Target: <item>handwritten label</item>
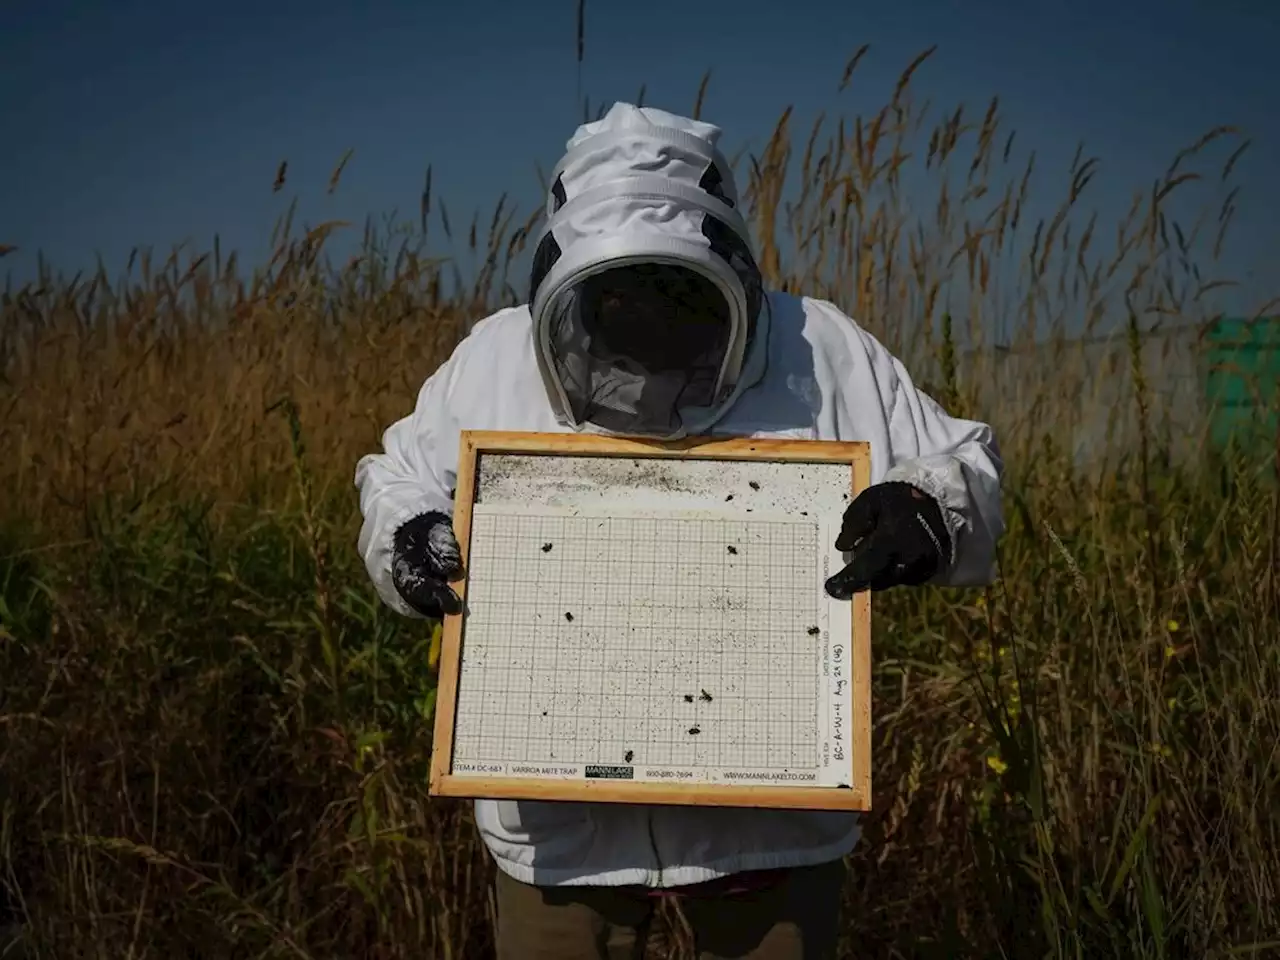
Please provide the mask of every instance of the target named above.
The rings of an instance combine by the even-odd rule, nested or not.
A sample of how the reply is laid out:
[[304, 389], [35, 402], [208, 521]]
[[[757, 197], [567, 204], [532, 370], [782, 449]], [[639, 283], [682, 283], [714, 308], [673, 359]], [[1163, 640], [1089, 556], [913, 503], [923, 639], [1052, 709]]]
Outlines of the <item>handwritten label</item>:
[[831, 724], [832, 758], [840, 763], [846, 759], [845, 745], [847, 724], [846, 691], [849, 682], [843, 660], [845, 651], [844, 644], [837, 643], [832, 647], [833, 663], [831, 674], [832, 689], [831, 708]]
[[842, 709], [843, 704], [836, 700], [833, 704], [833, 729], [832, 736], [833, 742], [832, 751], [834, 759], [842, 762], [845, 758], [843, 741], [844, 737], [844, 724], [845, 720]]

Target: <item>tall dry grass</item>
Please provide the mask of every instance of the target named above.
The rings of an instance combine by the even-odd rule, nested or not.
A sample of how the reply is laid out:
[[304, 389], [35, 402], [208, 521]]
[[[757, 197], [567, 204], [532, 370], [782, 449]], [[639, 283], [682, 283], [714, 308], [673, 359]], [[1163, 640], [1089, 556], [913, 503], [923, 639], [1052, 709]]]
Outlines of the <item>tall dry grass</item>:
[[[419, 223], [365, 231], [360, 255], [336, 264], [324, 255], [335, 224], [299, 230], [282, 222], [269, 263], [252, 272], [221, 251], [131, 262], [129, 279], [44, 277], [0, 304], [0, 435], [3, 439], [0, 569], [0, 886], [29, 955], [52, 957], [482, 957], [491, 946], [490, 870], [463, 806], [424, 797], [434, 690], [431, 636], [379, 607], [354, 556], [353, 468], [475, 318], [521, 295], [519, 262], [535, 224], [504, 200], [457, 237], [428, 180]], [[990, 590], [891, 593], [876, 607], [875, 806], [846, 891], [847, 956], [1221, 957], [1280, 950], [1280, 808], [1274, 744], [1280, 741], [1280, 456], [1201, 452], [1202, 410], [1159, 386], [1170, 357], [1150, 334], [1155, 320], [1194, 329], [1209, 319], [1215, 260], [1237, 199], [1230, 177], [1244, 144], [1225, 127], [1194, 141], [1111, 221], [1088, 210], [1096, 162], [1077, 155], [1068, 182], [1046, 198], [993, 100], [982, 112], [922, 107], [912, 92], [929, 51], [910, 64], [882, 110], [793, 133], [788, 112], [761, 153], [740, 158], [746, 209], [770, 284], [833, 300], [884, 340], [949, 408], [994, 422], [1009, 469], [1001, 582]], [[440, 228], [474, 255], [481, 268], [465, 282], [432, 244]], [[687, 956], [682, 924], [670, 916], [652, 955]], [[1116, 333], [1103, 355], [1069, 337]], [[1201, 190], [1202, 219], [1177, 219]]]

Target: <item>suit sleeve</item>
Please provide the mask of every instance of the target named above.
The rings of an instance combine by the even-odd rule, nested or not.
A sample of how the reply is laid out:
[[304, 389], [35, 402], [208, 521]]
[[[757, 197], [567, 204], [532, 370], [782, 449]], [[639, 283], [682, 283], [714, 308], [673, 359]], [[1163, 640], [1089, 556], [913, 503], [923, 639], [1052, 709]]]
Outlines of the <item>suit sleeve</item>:
[[878, 370], [889, 368], [883, 384], [887, 409], [890, 450], [883, 482], [904, 481], [931, 495], [940, 505], [953, 543], [949, 566], [932, 581], [943, 586], [980, 586], [992, 583], [997, 577], [997, 545], [1005, 530], [1001, 490], [1004, 466], [993, 430], [987, 423], [950, 416], [936, 401], [918, 389], [902, 363], [873, 341], [875, 351], [881, 354], [872, 361]]
[[457, 351], [425, 381], [419, 392], [412, 413], [391, 425], [382, 436], [383, 452], [366, 455], [358, 461], [354, 475], [363, 519], [357, 546], [378, 595], [393, 611], [419, 620], [421, 616], [404, 602], [394, 587], [391, 576], [392, 540], [396, 530], [409, 518], [430, 511], [453, 513], [452, 493], [456, 479], [459, 425], [450, 407], [450, 396], [460, 360]]

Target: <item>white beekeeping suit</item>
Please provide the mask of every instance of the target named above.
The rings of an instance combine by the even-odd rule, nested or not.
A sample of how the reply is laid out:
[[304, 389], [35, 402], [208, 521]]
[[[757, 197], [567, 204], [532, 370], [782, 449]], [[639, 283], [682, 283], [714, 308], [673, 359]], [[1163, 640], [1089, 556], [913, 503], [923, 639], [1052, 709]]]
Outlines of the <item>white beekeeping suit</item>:
[[[829, 302], [762, 289], [730, 169], [717, 147], [719, 128], [654, 109], [618, 104], [600, 121], [579, 127], [554, 173], [546, 226], [535, 251], [528, 304], [500, 311], [480, 321], [422, 387], [412, 412], [385, 431], [383, 452], [363, 457], [355, 473], [364, 520], [358, 546], [377, 591], [389, 606], [407, 616], [424, 616], [424, 604], [408, 602], [436, 564], [453, 569], [457, 553], [447, 526], [462, 429], [629, 433], [663, 438], [711, 435], [870, 441], [873, 490], [923, 491], [938, 523], [910, 517], [896, 528], [905, 538], [922, 526], [941, 556], [927, 580], [946, 585], [982, 585], [994, 577], [995, 545], [1003, 531], [1000, 489], [1002, 465], [990, 427], [952, 417], [916, 388], [903, 365]], [[482, 800], [475, 807], [479, 830], [501, 869], [516, 879], [540, 885], [623, 884], [675, 887], [738, 872], [825, 862], [849, 852], [860, 834], [856, 814]], [[653, 319], [653, 336], [612, 337], [605, 305], [612, 290], [626, 313], [627, 288], [673, 269], [721, 298], [702, 320], [679, 308], [636, 314]], [[681, 324], [700, 325], [679, 367], [644, 352], [675, 340]], [[431, 518], [418, 538], [406, 533], [422, 517]]]

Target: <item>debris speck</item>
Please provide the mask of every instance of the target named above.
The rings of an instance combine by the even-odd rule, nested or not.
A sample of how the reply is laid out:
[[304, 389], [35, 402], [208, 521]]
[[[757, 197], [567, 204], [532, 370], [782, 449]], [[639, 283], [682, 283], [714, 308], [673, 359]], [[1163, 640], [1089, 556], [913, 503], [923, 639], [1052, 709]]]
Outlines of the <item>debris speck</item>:
[[688, 731], [690, 735], [697, 735], [701, 732], [699, 727], [691, 727]]
[[801, 511], [800, 514], [802, 516], [808, 516], [808, 512], [806, 511]]
[[549, 553], [553, 548], [553, 544], [549, 542], [542, 545], [541, 550], [545, 553]]
[[543, 710], [542, 712], [542, 716], [546, 716], [548, 715], [548, 711], [547, 710]]
[[733, 500], [735, 496], [731, 493], [725, 497], [725, 501], [728, 502]]
[[692, 703], [694, 699], [692, 694], [685, 694], [684, 697], [684, 701], [688, 703]]
[[754, 490], [760, 490], [760, 484], [754, 480], [749, 482], [749, 486]]
[[737, 548], [730, 544], [727, 548], [729, 554], [734, 555], [738, 554]]
[[635, 753], [631, 750], [627, 750], [625, 754], [625, 762], [630, 763], [632, 762]]
[[570, 612], [565, 612], [565, 618], [567, 622], [573, 622], [574, 618], [573, 614]]
[[714, 698], [704, 689], [700, 691], [700, 699], [706, 702], [711, 702]]
[[819, 635], [820, 631], [819, 627], [815, 625], [808, 628], [807, 632], [809, 636], [815, 636]]

